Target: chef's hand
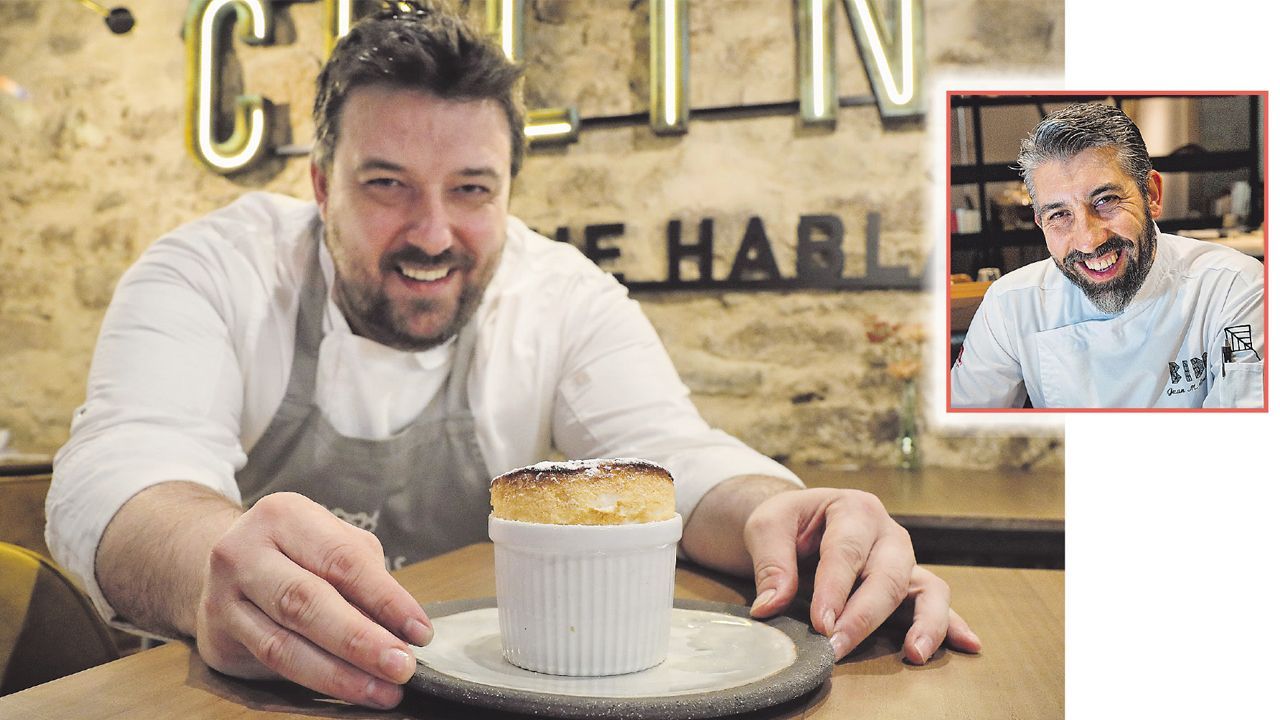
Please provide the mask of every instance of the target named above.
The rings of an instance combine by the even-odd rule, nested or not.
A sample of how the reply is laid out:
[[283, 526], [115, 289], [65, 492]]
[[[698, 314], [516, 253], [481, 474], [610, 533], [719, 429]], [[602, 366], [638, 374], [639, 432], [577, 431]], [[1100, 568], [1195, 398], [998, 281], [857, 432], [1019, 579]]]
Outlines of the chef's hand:
[[281, 493], [264, 497], [242, 515], [216, 543], [210, 555], [196, 618], [196, 640], [199, 653], [208, 665], [231, 676], [258, 679], [283, 677], [332, 697], [362, 705], [388, 709], [402, 701], [403, 685], [412, 676], [416, 664], [408, 643], [426, 645], [434, 633], [423, 608], [386, 571], [381, 543], [371, 534], [342, 521], [321, 506], [298, 494]]
[[950, 607], [950, 590], [946, 583], [932, 573], [916, 565], [909, 534], [891, 518], [875, 495], [855, 490], [816, 488], [778, 493], [760, 503], [747, 519], [743, 536], [753, 563], [757, 597], [751, 609], [754, 617], [768, 617], [784, 610], [795, 597], [799, 585], [798, 559], [818, 554], [811, 605], [812, 626], [829, 638], [838, 661], [894, 614], [910, 619], [903, 647], [904, 657], [913, 664], [924, 664], [944, 642], [959, 651], [978, 652], [981, 640]]

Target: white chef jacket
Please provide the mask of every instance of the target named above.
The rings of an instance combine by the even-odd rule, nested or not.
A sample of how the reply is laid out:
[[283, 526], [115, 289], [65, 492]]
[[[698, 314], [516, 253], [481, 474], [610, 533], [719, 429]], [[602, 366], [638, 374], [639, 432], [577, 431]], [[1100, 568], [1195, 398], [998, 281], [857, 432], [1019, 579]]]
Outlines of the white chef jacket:
[[[1022, 407], [1028, 395], [1036, 408], [1155, 408], [1262, 407], [1265, 351], [1263, 317], [1263, 265], [1255, 259], [1223, 246], [1169, 234], [1158, 234], [1156, 257], [1147, 277], [1127, 309], [1113, 316], [1100, 312], [1049, 258], [1016, 270], [991, 284], [969, 328], [961, 355], [950, 371], [952, 407]], [[1230, 338], [1233, 349], [1230, 362], [1224, 365], [1222, 349]]]
[[[291, 366], [300, 291], [311, 256], [306, 231], [319, 212], [314, 204], [267, 193], [253, 193], [160, 239], [123, 275], [103, 322], [88, 382], [86, 403], [75, 412], [69, 441], [55, 456], [53, 481], [47, 500], [47, 543], [56, 559], [78, 577], [107, 617], [113, 615], [95, 580], [94, 555], [106, 525], [127, 499], [148, 486], [178, 478], [203, 484], [240, 503], [234, 475], [271, 420], [284, 395]], [[764, 474], [801, 482], [784, 467], [705, 423], [693, 406], [655, 331], [625, 289], [571, 246], [546, 239], [510, 217], [502, 259], [476, 313], [477, 349], [467, 385], [480, 449], [491, 476], [547, 458], [553, 447], [570, 457], [644, 457], [668, 467], [676, 481], [677, 509], [686, 520], [702, 496], [719, 481], [743, 474]], [[421, 353], [400, 352], [352, 334], [330, 293], [317, 372], [316, 402], [339, 433], [369, 439], [384, 439], [411, 422], [442, 387], [454, 353], [454, 342]], [[332, 288], [333, 260], [321, 243], [321, 264], [326, 283]]]

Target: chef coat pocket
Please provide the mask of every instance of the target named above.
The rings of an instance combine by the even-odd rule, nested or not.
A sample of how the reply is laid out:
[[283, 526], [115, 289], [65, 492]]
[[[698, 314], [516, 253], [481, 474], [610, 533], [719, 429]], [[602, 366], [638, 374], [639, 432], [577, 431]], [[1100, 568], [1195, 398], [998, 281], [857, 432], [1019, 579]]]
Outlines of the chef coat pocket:
[[1244, 408], [1259, 408], [1263, 406], [1263, 389], [1264, 363], [1230, 363], [1226, 365], [1224, 374], [1217, 379], [1217, 383], [1206, 402], [1205, 407]]

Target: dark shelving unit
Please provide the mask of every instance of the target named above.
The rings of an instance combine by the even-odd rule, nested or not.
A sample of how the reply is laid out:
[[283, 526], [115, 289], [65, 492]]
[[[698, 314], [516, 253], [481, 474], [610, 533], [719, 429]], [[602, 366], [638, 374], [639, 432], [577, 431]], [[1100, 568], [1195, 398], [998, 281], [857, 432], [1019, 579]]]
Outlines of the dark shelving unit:
[[[952, 272], [975, 274], [977, 267], [1002, 267], [1004, 248], [1044, 248], [1044, 237], [1038, 229], [1004, 229], [994, 212], [989, 187], [995, 183], [1022, 182], [1018, 170], [1009, 162], [987, 163], [983, 135], [983, 110], [996, 107], [1035, 106], [1041, 118], [1047, 114], [1046, 105], [1079, 102], [1112, 102], [1118, 105], [1123, 101], [1150, 98], [1195, 98], [1232, 96], [1223, 92], [1215, 95], [1132, 94], [1088, 95], [968, 95], [951, 97], [948, 111], [953, 122], [956, 108], [972, 108], [971, 122], [965, 134], [973, 150], [974, 164], [950, 164], [948, 218], [951, 211], [951, 189], [963, 185], [975, 185], [982, 231], [974, 233], [951, 232]], [[1151, 158], [1154, 169], [1162, 173], [1198, 173], [1245, 171], [1251, 190], [1248, 216], [1240, 219], [1244, 227], [1258, 228], [1263, 222], [1264, 190], [1260, 167], [1262, 148], [1261, 105], [1263, 96], [1234, 94], [1248, 99], [1248, 148], [1241, 150], [1212, 151], [1193, 146], [1183, 147], [1171, 154]], [[1158, 221], [1163, 232], [1222, 228], [1222, 216], [1201, 215], [1181, 218], [1164, 217]], [[972, 262], [956, 263], [954, 255], [956, 251], [973, 253]]]

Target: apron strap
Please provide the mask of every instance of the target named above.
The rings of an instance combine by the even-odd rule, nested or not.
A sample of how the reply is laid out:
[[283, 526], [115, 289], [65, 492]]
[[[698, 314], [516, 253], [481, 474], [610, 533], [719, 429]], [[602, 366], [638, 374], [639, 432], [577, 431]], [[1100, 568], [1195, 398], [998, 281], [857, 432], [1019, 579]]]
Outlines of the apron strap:
[[313, 239], [312, 259], [308, 264], [305, 278], [300, 295], [291, 372], [284, 400], [305, 406], [313, 402], [315, 388], [319, 349], [323, 336], [323, 317], [326, 305], [326, 288], [320, 261], [321, 225], [318, 219], [307, 228]]

